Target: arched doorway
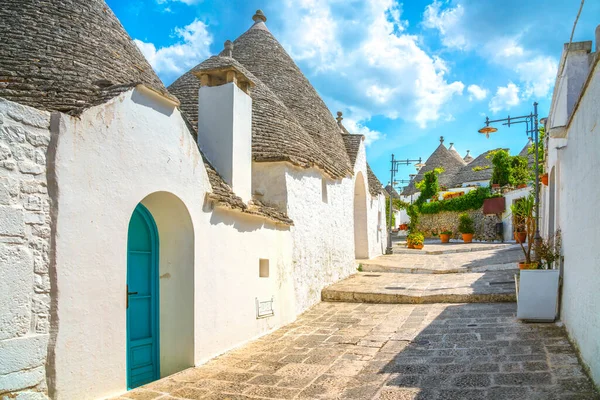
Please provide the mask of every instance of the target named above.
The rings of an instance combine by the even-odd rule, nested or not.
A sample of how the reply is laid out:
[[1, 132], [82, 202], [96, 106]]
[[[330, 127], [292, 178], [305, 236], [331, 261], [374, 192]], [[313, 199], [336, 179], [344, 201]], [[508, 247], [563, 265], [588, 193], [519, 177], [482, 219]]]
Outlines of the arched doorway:
[[368, 258], [368, 246], [367, 223], [367, 212], [366, 187], [363, 174], [358, 172], [355, 179], [354, 196], [354, 233], [355, 255], [355, 259], [363, 259]]
[[159, 238], [155, 222], [150, 212], [142, 204], [138, 204], [131, 217], [128, 230], [127, 257], [127, 387], [134, 388], [160, 378], [160, 360], [159, 325], [158, 242]]
[[[128, 236], [128, 291], [139, 293], [128, 295], [129, 305], [127, 316], [127, 338], [128, 388], [132, 388], [175, 373], [194, 365], [194, 232], [191, 218], [185, 204], [176, 196], [167, 192], [155, 192], [144, 198], [136, 208], [131, 218]], [[132, 272], [137, 268], [135, 263], [142, 253], [138, 248], [148, 251], [150, 247], [154, 265], [146, 267], [147, 274], [143, 277], [154, 291], [151, 295], [138, 289], [130, 279]], [[151, 308], [147, 310], [134, 307], [135, 296], [142, 296]], [[131, 345], [142, 333], [146, 335], [144, 343], [145, 347], [136, 347]], [[142, 244], [148, 241], [152, 242], [152, 234], [148, 240], [147, 231], [155, 233], [154, 245]], [[152, 316], [144, 319], [144, 315]]]

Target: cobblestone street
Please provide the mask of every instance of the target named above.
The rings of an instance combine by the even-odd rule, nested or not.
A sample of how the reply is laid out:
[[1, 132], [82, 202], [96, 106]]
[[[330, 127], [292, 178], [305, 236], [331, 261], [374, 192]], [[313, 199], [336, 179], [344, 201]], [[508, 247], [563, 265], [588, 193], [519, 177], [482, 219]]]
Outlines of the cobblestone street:
[[456, 399], [583, 399], [599, 399], [568, 341], [564, 330], [554, 324], [524, 324], [515, 319], [516, 303], [475, 304], [435, 304], [429, 305], [324, 303], [315, 306], [300, 316], [297, 321], [240, 348], [229, 352], [198, 368], [193, 368], [129, 392], [118, 399], [257, 399], [416, 399], [427, 400]]

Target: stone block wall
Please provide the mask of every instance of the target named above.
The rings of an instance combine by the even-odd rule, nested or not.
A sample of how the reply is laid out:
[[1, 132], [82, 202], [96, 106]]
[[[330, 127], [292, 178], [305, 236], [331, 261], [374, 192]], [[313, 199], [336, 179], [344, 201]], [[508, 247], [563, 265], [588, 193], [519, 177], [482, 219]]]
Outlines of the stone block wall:
[[50, 114], [0, 99], [0, 311], [0, 398], [47, 399], [46, 364], [50, 326], [50, 279], [49, 274], [50, 252], [50, 198], [48, 194], [46, 170], [46, 157], [50, 139]]
[[[460, 239], [461, 235], [458, 231], [459, 219], [459, 215], [465, 212], [452, 212], [446, 211], [436, 214], [421, 214], [419, 220], [419, 230], [423, 232], [426, 237], [433, 237], [432, 233], [433, 229], [439, 232], [442, 228], [450, 228], [454, 233], [453, 238]], [[474, 239], [483, 241], [502, 240], [502, 236], [495, 233], [495, 224], [502, 221], [500, 217], [496, 215], [484, 215], [482, 209], [465, 211], [474, 219], [475, 230]]]

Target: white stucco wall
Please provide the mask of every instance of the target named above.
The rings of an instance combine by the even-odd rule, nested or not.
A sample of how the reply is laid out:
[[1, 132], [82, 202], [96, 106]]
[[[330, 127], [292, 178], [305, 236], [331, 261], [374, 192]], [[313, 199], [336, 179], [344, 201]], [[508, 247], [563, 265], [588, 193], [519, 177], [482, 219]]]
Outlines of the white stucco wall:
[[[136, 205], [151, 193], [166, 192], [177, 197], [188, 210], [194, 233], [194, 333], [194, 362], [198, 364], [220, 353], [293, 320], [295, 307], [290, 275], [292, 250], [289, 230], [268, 225], [261, 219], [218, 209], [205, 202], [205, 193], [210, 187], [199, 151], [177, 110], [157, 97], [137, 89], [123, 94], [107, 103], [87, 110], [80, 118], [61, 116], [56, 162], [56, 172], [59, 191], [56, 250], [59, 328], [56, 344], [56, 399], [89, 399], [118, 394], [126, 389], [126, 323], [125, 302], [127, 230], [130, 217]], [[255, 298], [263, 301], [274, 297], [275, 317], [256, 319]], [[259, 258], [270, 259], [270, 277], [259, 278]]]
[[513, 217], [511, 209], [511, 205], [517, 200], [528, 196], [532, 191], [532, 187], [528, 186], [529, 187], [514, 190], [506, 193], [502, 196], [505, 198], [505, 210], [502, 215], [503, 229], [503, 241], [514, 241], [513, 226]]
[[[253, 189], [255, 193], [260, 193], [262, 200], [287, 212], [294, 222], [291, 232], [293, 247], [293, 277], [296, 302], [295, 307], [298, 314], [320, 301], [321, 291], [324, 287], [351, 274], [356, 271], [354, 239], [354, 201], [355, 179], [359, 172], [364, 176], [364, 183], [368, 186], [365, 148], [363, 143], [360, 148], [356, 159], [354, 175], [341, 179], [333, 180], [317, 169], [302, 169], [285, 162], [253, 164]], [[387, 242], [385, 230], [385, 197], [381, 195], [372, 198], [366, 186], [368, 258], [374, 257], [383, 253]], [[327, 202], [323, 201], [322, 190], [323, 178], [327, 185]]]
[[[548, 171], [555, 167], [558, 181], [556, 203], [557, 227], [562, 230], [564, 265], [561, 316], [570, 335], [579, 348], [583, 361], [588, 365], [596, 385], [600, 383], [600, 312], [600, 250], [596, 244], [600, 242], [600, 215], [596, 208], [597, 204], [595, 200], [600, 198], [600, 186], [594, 183], [600, 166], [598, 151], [600, 147], [600, 64], [596, 64], [591, 79], [576, 111], [567, 127], [567, 139], [550, 139], [548, 150]], [[548, 211], [546, 202], [544, 212]]]
[[47, 185], [46, 166], [46, 155], [50, 140], [51, 114], [0, 99], [0, 397], [12, 398], [18, 393], [24, 398], [39, 399], [46, 398], [46, 363], [50, 326], [50, 201]]

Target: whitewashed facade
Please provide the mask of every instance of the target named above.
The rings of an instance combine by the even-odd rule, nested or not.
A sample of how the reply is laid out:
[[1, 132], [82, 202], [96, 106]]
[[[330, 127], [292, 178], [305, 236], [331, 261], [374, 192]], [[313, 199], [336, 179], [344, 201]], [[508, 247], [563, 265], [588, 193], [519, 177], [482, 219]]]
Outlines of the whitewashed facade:
[[546, 171], [549, 176], [548, 187], [544, 186], [541, 193], [542, 209], [541, 213], [542, 219], [541, 230], [542, 236], [547, 237], [561, 230], [564, 261], [561, 267], [562, 279], [562, 292], [560, 316], [580, 353], [583, 363], [588, 367], [596, 385], [600, 385], [600, 312], [600, 252], [596, 244], [600, 241], [600, 215], [596, 209], [597, 200], [600, 196], [600, 187], [595, 183], [600, 167], [599, 149], [600, 149], [600, 25], [595, 33], [595, 51], [592, 51], [592, 42], [578, 42], [564, 48], [555, 85], [551, 108], [546, 125], [548, 139], [546, 145]]
[[[245, 86], [236, 81], [204, 88], [204, 104], [215, 103], [223, 114], [218, 118], [205, 108], [198, 135], [183, 114], [176, 99], [151, 84], [125, 82], [116, 92], [104, 92], [70, 114], [53, 109], [53, 104], [32, 107], [0, 92], [0, 310], [0, 397], [32, 399], [94, 399], [114, 396], [127, 390], [128, 233], [135, 206], [143, 205], [155, 221], [158, 238], [158, 314], [160, 378], [193, 366], [294, 320], [298, 314], [319, 301], [321, 288], [356, 271], [355, 259], [380, 255], [386, 243], [384, 197], [379, 188], [372, 188], [362, 140], [352, 170], [337, 179], [317, 167], [303, 168], [288, 162], [253, 162], [252, 138], [253, 104]], [[107, 15], [102, 1], [94, 0], [91, 6], [101, 19]], [[217, 162], [213, 167], [202, 157], [209, 154]], [[232, 121], [226, 120], [226, 112], [231, 111]], [[234, 90], [229, 97], [220, 92]]]

